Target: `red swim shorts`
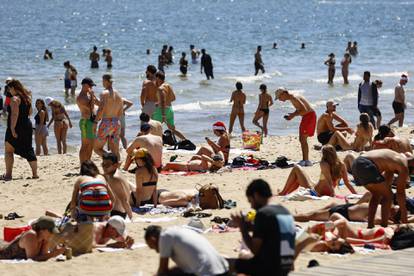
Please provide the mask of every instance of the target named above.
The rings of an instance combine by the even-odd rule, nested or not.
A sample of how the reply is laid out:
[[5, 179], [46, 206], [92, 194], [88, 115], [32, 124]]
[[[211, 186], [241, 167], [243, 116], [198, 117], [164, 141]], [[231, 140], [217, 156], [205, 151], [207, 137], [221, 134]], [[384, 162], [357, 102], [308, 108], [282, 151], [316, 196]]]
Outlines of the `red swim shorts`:
[[316, 113], [313, 111], [310, 112], [303, 116], [299, 127], [299, 132], [301, 135], [305, 135], [311, 137], [314, 135], [316, 126], [316, 119], [317, 121]]

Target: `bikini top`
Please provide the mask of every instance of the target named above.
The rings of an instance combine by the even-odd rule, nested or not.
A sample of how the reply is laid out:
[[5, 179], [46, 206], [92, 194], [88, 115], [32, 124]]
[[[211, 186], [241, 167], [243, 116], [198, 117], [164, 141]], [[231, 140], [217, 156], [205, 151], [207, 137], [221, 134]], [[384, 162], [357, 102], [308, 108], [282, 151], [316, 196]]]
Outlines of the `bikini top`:
[[157, 181], [152, 181], [143, 183], [142, 182], [142, 186], [145, 187], [152, 186], [156, 186], [157, 185]]

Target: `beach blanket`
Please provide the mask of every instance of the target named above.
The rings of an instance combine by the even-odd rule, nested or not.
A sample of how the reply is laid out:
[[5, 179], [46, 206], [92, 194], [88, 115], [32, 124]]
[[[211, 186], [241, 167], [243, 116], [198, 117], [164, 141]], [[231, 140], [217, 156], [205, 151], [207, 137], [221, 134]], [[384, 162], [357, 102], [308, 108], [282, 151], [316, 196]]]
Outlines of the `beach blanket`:
[[152, 204], [146, 204], [146, 205], [139, 207], [132, 207], [132, 211], [138, 214], [148, 214], [152, 215], [165, 214], [176, 214], [180, 215], [185, 212], [188, 209], [184, 207], [178, 207], [174, 208], [168, 206], [158, 205], [155, 209]]
[[100, 252], [121, 252], [127, 250], [132, 250], [140, 248], [143, 248], [147, 246], [145, 243], [135, 243], [130, 249], [122, 248], [118, 248], [104, 247], [98, 248], [96, 249]]
[[161, 171], [160, 174], [165, 175], [172, 175], [187, 176], [203, 174], [206, 174], [207, 172], [190, 171], [189, 172], [181, 171], [180, 171]]
[[17, 264], [30, 263], [34, 263], [34, 261], [30, 259], [27, 260], [23, 259], [13, 259], [11, 260], [0, 260], [0, 263], [13, 264]]
[[168, 222], [173, 221], [177, 219], [177, 217], [166, 217], [148, 218], [142, 218], [141, 217], [133, 219], [134, 224], [135, 222], [152, 223]]
[[297, 201], [316, 200], [327, 200], [331, 198], [332, 197], [326, 196], [320, 196], [322, 197], [312, 195], [310, 189], [306, 189], [302, 187], [300, 187], [299, 190], [288, 195], [284, 196], [283, 195], [283, 200], [286, 201]]
[[211, 231], [215, 233], [222, 233], [235, 232], [239, 232], [239, 228], [230, 227], [223, 223], [224, 224], [216, 224], [211, 227]]

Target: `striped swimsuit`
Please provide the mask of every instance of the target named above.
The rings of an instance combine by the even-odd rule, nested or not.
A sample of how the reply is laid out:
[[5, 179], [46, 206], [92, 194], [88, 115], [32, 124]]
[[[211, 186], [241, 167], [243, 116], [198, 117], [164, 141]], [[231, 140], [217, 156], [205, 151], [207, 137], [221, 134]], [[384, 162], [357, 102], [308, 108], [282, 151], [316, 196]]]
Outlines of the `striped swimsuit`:
[[79, 207], [80, 213], [88, 216], [99, 217], [109, 215], [112, 209], [112, 202], [109, 195], [106, 184], [102, 180], [98, 179], [95, 179], [90, 181], [86, 182], [80, 184], [80, 188], [81, 192], [79, 200]]

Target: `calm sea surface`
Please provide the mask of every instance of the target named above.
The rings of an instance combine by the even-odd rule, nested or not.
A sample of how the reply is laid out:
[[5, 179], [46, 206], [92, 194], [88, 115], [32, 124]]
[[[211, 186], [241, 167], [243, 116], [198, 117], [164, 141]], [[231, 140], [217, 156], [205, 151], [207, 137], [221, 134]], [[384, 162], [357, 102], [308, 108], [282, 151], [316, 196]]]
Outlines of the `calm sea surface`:
[[[188, 52], [190, 43], [200, 49], [205, 47], [213, 59], [216, 79], [207, 82], [199, 70], [199, 65], [191, 65], [187, 79], [180, 78], [177, 64], [166, 69], [167, 81], [172, 84], [178, 98], [174, 105], [177, 127], [196, 143], [210, 133], [212, 121], [222, 120], [228, 123], [230, 109], [229, 98], [237, 79], [242, 82], [248, 98], [246, 109], [246, 124], [249, 129], [255, 129], [251, 123], [257, 104], [260, 83], [265, 83], [272, 92], [281, 85], [304, 95], [311, 101], [318, 113], [323, 112], [325, 100], [332, 98], [339, 102], [338, 111], [355, 125], [357, 119], [356, 98], [357, 90], [363, 71], [368, 70], [372, 72], [372, 79], [380, 79], [384, 82], [379, 101], [384, 121], [388, 121], [393, 115], [391, 105], [394, 87], [403, 71], [412, 76], [414, 56], [412, 51], [414, 44], [414, 1], [348, 0], [338, 1], [284, 0], [211, 0], [159, 0], [155, 1], [117, 0], [108, 1], [78, 0], [0, 0], [0, 79], [2, 83], [9, 76], [20, 79], [33, 93], [33, 99], [51, 96], [64, 102], [74, 123], [74, 128], [69, 131], [68, 140], [73, 149], [79, 146], [80, 134], [77, 124], [80, 114], [73, 99], [64, 99], [63, 87], [64, 61], [69, 59], [79, 71], [79, 81], [86, 76], [92, 77], [98, 84], [96, 92], [102, 91], [101, 76], [107, 71], [102, 61], [100, 70], [90, 70], [88, 57], [93, 45], [97, 45], [100, 51], [104, 48], [111, 48], [113, 52], [113, 74], [116, 81], [114, 85], [125, 97], [133, 101], [135, 105], [127, 114], [127, 138], [133, 138], [138, 131], [139, 97], [145, 69], [148, 64], [156, 64], [158, 54], [163, 44], [174, 45], [176, 63], [182, 51]], [[288, 105], [278, 102], [271, 108], [269, 126], [271, 135], [289, 134], [297, 132], [298, 119], [287, 123], [282, 116], [292, 108]], [[340, 64], [348, 40], [358, 41], [359, 53], [350, 66], [350, 85], [343, 87]], [[333, 88], [326, 84], [327, 69], [323, 62], [331, 51], [337, 55], [337, 72]], [[265, 64], [266, 74], [254, 77], [253, 58], [256, 45], [263, 45], [262, 57]], [[406, 124], [412, 124], [414, 116], [412, 105], [413, 79], [406, 87], [408, 103]], [[46, 47], [52, 51], [55, 59], [51, 61], [45, 61], [41, 58]], [[4, 137], [6, 121], [0, 120], [0, 135]], [[55, 142], [53, 132], [49, 138], [49, 144], [54, 148]], [[273, 42], [277, 42], [279, 49], [271, 49]], [[299, 49], [302, 42], [306, 43], [306, 50]], [[146, 48], [152, 49], [151, 55], [146, 55]], [[234, 133], [240, 133], [238, 123]]]

